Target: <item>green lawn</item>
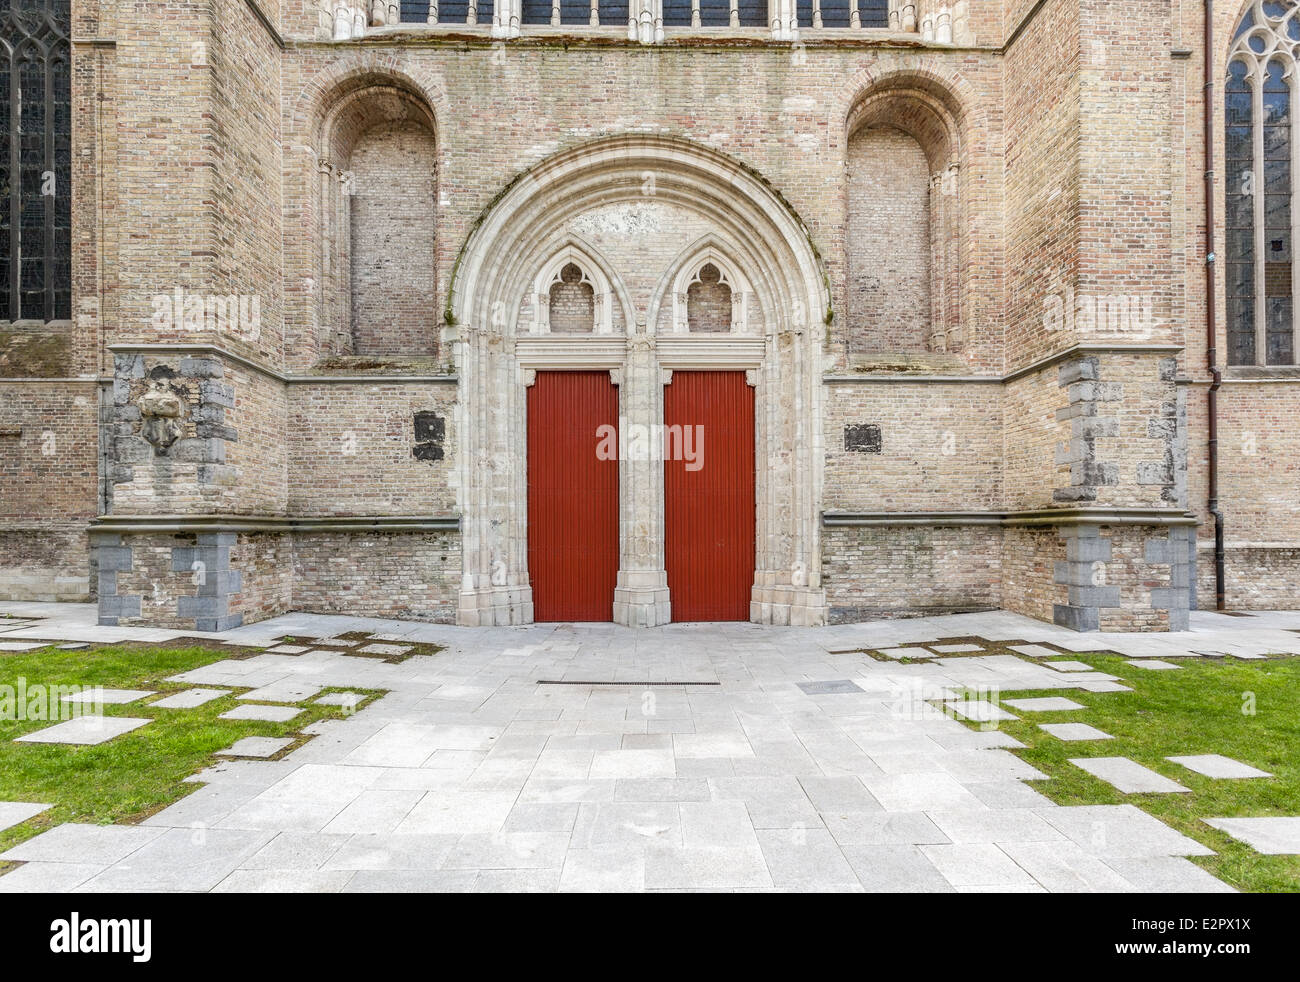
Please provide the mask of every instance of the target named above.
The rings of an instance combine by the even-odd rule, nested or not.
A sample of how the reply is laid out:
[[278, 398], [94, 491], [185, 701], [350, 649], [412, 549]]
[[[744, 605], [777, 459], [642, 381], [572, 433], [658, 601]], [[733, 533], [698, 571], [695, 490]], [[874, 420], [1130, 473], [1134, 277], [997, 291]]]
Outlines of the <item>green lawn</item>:
[[[1300, 856], [1265, 856], [1200, 821], [1204, 817], [1300, 815], [1300, 658], [1282, 657], [1259, 661], [1180, 659], [1177, 671], [1155, 671], [1128, 665], [1122, 658], [1109, 654], [1065, 655], [1123, 679], [1133, 692], [1090, 693], [1079, 690], [1036, 690], [998, 693], [1001, 699], [1062, 694], [1086, 707], [1082, 710], [1032, 713], [1011, 709], [1021, 720], [1001, 722], [998, 727], [1027, 745], [1013, 752], [1052, 778], [1031, 785], [1060, 805], [1132, 803], [1214, 850], [1217, 855], [1192, 860], [1241, 891], [1300, 891]], [[1192, 793], [1125, 794], [1067, 761], [1071, 758], [1125, 756], [1190, 788]], [[1207, 778], [1169, 761], [1164, 757], [1210, 753], [1223, 755], [1275, 774], [1274, 778], [1232, 780]], [[1115, 737], [1111, 740], [1064, 742], [1037, 728], [1043, 722], [1086, 722]]]
[[153, 709], [148, 702], [195, 685], [165, 681], [168, 677], [231, 657], [231, 652], [200, 647], [169, 649], [127, 645], [66, 652], [51, 647], [0, 657], [0, 685], [16, 686], [24, 678], [29, 692], [36, 685], [80, 685], [157, 690], [161, 695], [130, 704], [103, 706], [105, 716], [149, 717], [156, 721], [98, 746], [78, 746], [13, 743], [15, 737], [52, 725], [48, 720], [0, 719], [0, 800], [52, 803], [55, 807], [0, 834], [0, 852], [52, 826], [66, 822], [106, 824], [139, 821], [202, 786], [182, 780], [214, 761], [213, 754], [246, 736], [291, 737], [313, 721], [346, 715], [341, 707], [315, 705], [310, 699], [300, 705], [304, 712], [286, 723], [222, 720], [216, 717], [239, 704], [234, 696], [244, 688], [193, 709]]

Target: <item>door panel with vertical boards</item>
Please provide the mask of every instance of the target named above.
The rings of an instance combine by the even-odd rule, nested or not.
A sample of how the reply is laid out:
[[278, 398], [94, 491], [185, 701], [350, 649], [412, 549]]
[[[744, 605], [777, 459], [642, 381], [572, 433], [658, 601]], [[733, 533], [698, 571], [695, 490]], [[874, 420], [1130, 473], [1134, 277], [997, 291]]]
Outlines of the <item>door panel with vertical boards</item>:
[[755, 559], [754, 392], [741, 371], [675, 371], [664, 391], [665, 455], [665, 560], [674, 621], [748, 620]]
[[607, 372], [538, 372], [527, 396], [528, 436], [528, 557], [535, 621], [610, 621], [619, 562], [618, 454], [600, 454], [602, 426], [618, 427], [618, 391]]

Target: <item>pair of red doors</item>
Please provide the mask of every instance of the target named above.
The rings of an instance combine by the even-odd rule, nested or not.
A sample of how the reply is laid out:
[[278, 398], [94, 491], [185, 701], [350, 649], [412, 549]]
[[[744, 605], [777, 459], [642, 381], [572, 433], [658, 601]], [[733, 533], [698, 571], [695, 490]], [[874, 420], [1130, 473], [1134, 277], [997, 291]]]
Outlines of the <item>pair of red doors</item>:
[[[528, 555], [536, 621], [610, 621], [619, 561], [619, 395], [607, 372], [539, 372], [528, 392]], [[665, 485], [665, 562], [674, 621], [747, 620], [754, 567], [754, 398], [743, 372], [675, 372], [665, 390], [663, 439], [650, 433], [654, 457], [662, 450]]]

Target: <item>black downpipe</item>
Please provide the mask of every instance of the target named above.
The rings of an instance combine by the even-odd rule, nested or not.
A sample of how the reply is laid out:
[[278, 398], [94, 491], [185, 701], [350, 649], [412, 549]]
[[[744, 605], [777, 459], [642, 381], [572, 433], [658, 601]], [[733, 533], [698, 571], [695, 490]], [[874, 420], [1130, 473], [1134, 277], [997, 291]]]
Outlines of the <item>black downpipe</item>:
[[1203, 53], [1204, 59], [1204, 87], [1203, 91], [1204, 129], [1206, 245], [1206, 310], [1207, 366], [1212, 378], [1207, 397], [1208, 433], [1208, 493], [1207, 508], [1214, 521], [1214, 557], [1216, 610], [1225, 610], [1225, 566], [1224, 519], [1219, 504], [1218, 395], [1222, 380], [1217, 361], [1216, 295], [1215, 290], [1216, 271], [1214, 245], [1215, 234], [1214, 121], [1213, 79], [1214, 55], [1213, 0], [1205, 0], [1205, 15]]

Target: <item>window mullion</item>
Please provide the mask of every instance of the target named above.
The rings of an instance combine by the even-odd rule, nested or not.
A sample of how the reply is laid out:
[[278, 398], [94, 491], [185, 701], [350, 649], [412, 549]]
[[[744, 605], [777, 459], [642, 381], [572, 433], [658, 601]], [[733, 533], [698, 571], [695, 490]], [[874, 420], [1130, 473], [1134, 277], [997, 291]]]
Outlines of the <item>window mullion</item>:
[[[1300, 106], [1297, 96], [1300, 85], [1295, 72], [1296, 65], [1292, 64], [1287, 80], [1289, 96], [1290, 149], [1288, 167], [1290, 182], [1290, 227], [1291, 233], [1289, 254], [1291, 265], [1291, 305], [1292, 363], [1300, 363], [1300, 339], [1297, 335], [1296, 323], [1298, 306], [1300, 302], [1300, 264], [1297, 260], [1296, 250], [1300, 237], [1300, 227], [1297, 223], [1296, 209], [1300, 201], [1300, 178], [1297, 174], [1297, 110]], [[1267, 363], [1267, 351], [1265, 350], [1263, 363]]]
[[10, 148], [10, 247], [9, 268], [6, 272], [10, 280], [10, 309], [7, 316], [11, 321], [22, 318], [20, 285], [21, 227], [21, 173], [20, 166], [21, 93], [20, 62], [16, 54], [10, 56], [9, 130]]
[[1253, 238], [1254, 254], [1253, 268], [1255, 289], [1254, 306], [1254, 319], [1255, 341], [1254, 364], [1261, 364], [1266, 358], [1266, 314], [1265, 247], [1266, 243], [1265, 212], [1263, 86], [1267, 70], [1265, 62], [1257, 62], [1252, 79], [1252, 125], [1254, 192], [1252, 201], [1253, 213]]
[[[41, 176], [41, 192], [44, 215], [44, 249], [42, 258], [44, 278], [44, 319], [48, 321], [54, 319], [56, 311], [55, 306], [55, 212], [58, 194], [64, 193], [64, 189], [58, 186], [55, 162], [55, 146], [54, 129], [56, 112], [54, 94], [54, 61], [52, 49], [47, 46], [44, 52], [43, 76], [44, 86], [44, 124], [43, 145], [44, 172]], [[45, 174], [54, 175], [54, 195], [45, 194]]]

